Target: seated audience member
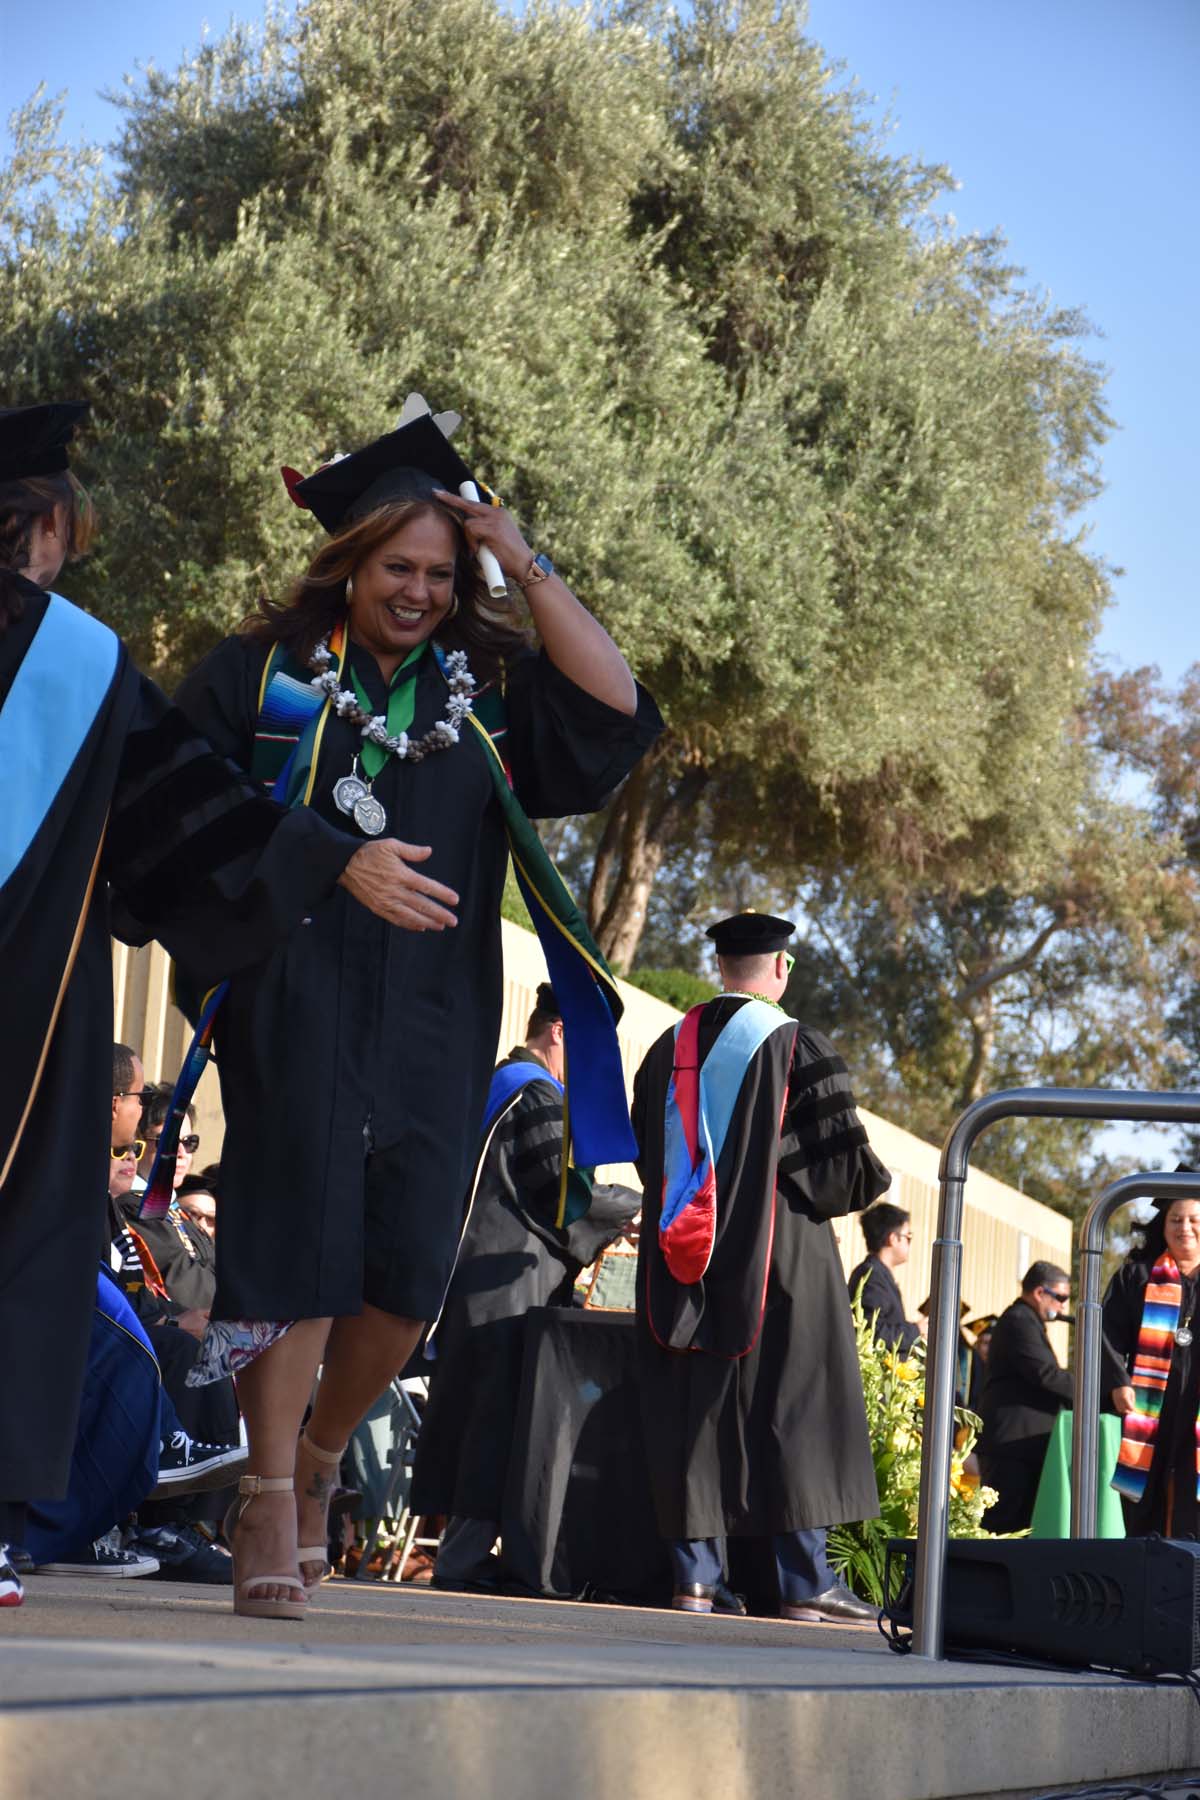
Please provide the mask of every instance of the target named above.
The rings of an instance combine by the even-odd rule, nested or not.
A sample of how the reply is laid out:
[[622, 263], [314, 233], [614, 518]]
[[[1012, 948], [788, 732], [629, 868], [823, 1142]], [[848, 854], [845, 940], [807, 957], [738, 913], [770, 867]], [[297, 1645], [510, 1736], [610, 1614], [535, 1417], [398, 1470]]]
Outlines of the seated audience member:
[[195, 1121], [190, 1107], [187, 1116], [189, 1130], [181, 1135], [174, 1182], [175, 1194], [164, 1218], [138, 1220], [138, 1208], [156, 1156], [159, 1138], [170, 1111], [172, 1089], [165, 1085], [148, 1088], [138, 1136], [144, 1147], [131, 1191], [118, 1203], [125, 1219], [151, 1254], [169, 1299], [184, 1308], [209, 1312], [215, 1291], [216, 1279], [214, 1248], [211, 1239], [196, 1231], [178, 1203], [178, 1191], [188, 1172], [200, 1138], [191, 1128]]
[[144, 1331], [107, 1271], [97, 1272], [97, 1288], [82, 1397], [66, 1496], [62, 1501], [30, 1503], [21, 1545], [39, 1574], [108, 1577], [152, 1575], [160, 1567], [153, 1555], [123, 1546], [121, 1524], [155, 1488], [162, 1423], [161, 1383], [157, 1362]]
[[1073, 1401], [1072, 1376], [1059, 1364], [1049, 1343], [1046, 1326], [1066, 1310], [1070, 1297], [1070, 1275], [1049, 1261], [1038, 1261], [1025, 1273], [1019, 1298], [999, 1317], [993, 1330], [979, 1410], [983, 1425], [977, 1454], [983, 1481], [997, 1490], [999, 1497], [983, 1518], [984, 1529], [996, 1533], [1014, 1533], [1030, 1525], [1041, 1471], [1056, 1415]]
[[[108, 1262], [116, 1282], [143, 1327], [162, 1371], [163, 1391], [174, 1411], [164, 1421], [160, 1458], [160, 1483], [154, 1501], [139, 1511], [139, 1545], [158, 1559], [164, 1579], [228, 1583], [231, 1578], [229, 1558], [214, 1546], [215, 1526], [223, 1511], [219, 1495], [208, 1491], [215, 1483], [224, 1488], [246, 1460], [234, 1385], [230, 1379], [201, 1388], [189, 1387], [185, 1378], [197, 1359], [208, 1318], [207, 1308], [182, 1305], [171, 1298], [137, 1221], [126, 1216], [125, 1206], [143, 1150], [142, 1142], [115, 1139], [109, 1181], [111, 1239]], [[128, 1124], [128, 1114], [119, 1110], [123, 1090], [145, 1085], [131, 1079], [128, 1047], [114, 1046], [114, 1132]], [[185, 1478], [192, 1498], [180, 1502], [175, 1482]]]
[[894, 1272], [909, 1261], [912, 1233], [909, 1212], [887, 1201], [879, 1201], [862, 1213], [859, 1219], [869, 1254], [852, 1272], [848, 1284], [851, 1301], [860, 1297], [865, 1318], [875, 1317], [875, 1338], [889, 1345], [902, 1355], [906, 1354], [927, 1329], [927, 1318], [911, 1323], [905, 1317], [903, 1302]]
[[176, 1200], [189, 1228], [198, 1239], [203, 1238], [210, 1247], [209, 1255], [214, 1254], [211, 1248], [215, 1243], [218, 1194], [215, 1180], [204, 1174], [186, 1177], [176, 1194]]

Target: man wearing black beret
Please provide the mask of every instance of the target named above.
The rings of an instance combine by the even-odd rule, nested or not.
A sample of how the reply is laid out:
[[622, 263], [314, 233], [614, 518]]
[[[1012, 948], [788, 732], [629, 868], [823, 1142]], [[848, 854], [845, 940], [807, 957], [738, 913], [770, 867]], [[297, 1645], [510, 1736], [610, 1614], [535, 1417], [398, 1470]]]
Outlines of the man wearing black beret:
[[633, 1118], [645, 1191], [638, 1288], [639, 1370], [643, 1421], [658, 1525], [671, 1553], [677, 1609], [708, 1612], [722, 1572], [722, 1537], [752, 1536], [772, 1539], [784, 1618], [800, 1621], [874, 1619], [874, 1612], [835, 1579], [824, 1552], [827, 1526], [878, 1515], [878, 1500], [853, 1329], [830, 1219], [865, 1208], [891, 1184], [857, 1117], [845, 1064], [827, 1038], [782, 1011], [793, 924], [767, 915], [745, 912], [711, 927], [724, 992], [693, 1010], [651, 1048], [635, 1079]]

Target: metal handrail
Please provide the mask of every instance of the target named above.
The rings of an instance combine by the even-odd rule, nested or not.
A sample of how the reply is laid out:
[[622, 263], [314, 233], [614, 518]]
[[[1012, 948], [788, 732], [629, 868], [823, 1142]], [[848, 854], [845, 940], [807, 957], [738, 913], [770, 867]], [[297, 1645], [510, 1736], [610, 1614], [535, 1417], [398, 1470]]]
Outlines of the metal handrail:
[[1076, 1322], [1072, 1456], [1071, 1530], [1073, 1538], [1094, 1537], [1096, 1528], [1102, 1335], [1101, 1266], [1105, 1227], [1114, 1210], [1143, 1198], [1200, 1199], [1200, 1174], [1159, 1172], [1130, 1175], [1111, 1182], [1088, 1208], [1081, 1226], [1079, 1257], [1079, 1297], [1076, 1309]]
[[971, 1150], [982, 1130], [1008, 1117], [1086, 1118], [1095, 1120], [1185, 1124], [1200, 1123], [1200, 1094], [1094, 1089], [1030, 1088], [1001, 1091], [981, 1098], [963, 1111], [948, 1134], [941, 1158], [938, 1234], [933, 1246], [928, 1353], [914, 1591], [914, 1652], [925, 1659], [942, 1660], [944, 1656], [944, 1609], [961, 1272], [963, 1194]]

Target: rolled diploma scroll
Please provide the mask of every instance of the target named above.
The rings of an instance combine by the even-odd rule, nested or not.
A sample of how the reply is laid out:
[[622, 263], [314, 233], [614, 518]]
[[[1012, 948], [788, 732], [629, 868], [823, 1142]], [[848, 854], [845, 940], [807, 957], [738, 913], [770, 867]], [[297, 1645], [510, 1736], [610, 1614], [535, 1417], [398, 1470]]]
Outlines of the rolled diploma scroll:
[[[495, 555], [485, 546], [480, 546], [476, 552], [478, 565], [488, 588], [490, 596], [495, 599], [506, 598], [508, 590], [506, 579]], [[472, 481], [464, 481], [459, 488], [460, 497], [479, 503], [480, 497], [476, 484]]]

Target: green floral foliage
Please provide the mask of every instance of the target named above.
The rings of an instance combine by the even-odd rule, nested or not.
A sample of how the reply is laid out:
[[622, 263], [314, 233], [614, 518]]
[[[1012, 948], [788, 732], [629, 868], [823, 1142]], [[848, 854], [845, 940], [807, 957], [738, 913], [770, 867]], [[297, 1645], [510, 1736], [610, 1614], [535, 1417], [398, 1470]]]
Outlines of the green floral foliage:
[[655, 969], [651, 968], [639, 968], [624, 977], [631, 983], [682, 1012], [712, 999], [718, 991], [713, 984], [687, 970], [678, 968]]
[[[835, 1526], [828, 1533], [828, 1553], [833, 1567], [864, 1599], [883, 1605], [886, 1552], [889, 1539], [916, 1537], [925, 1393], [925, 1346], [920, 1340], [904, 1358], [874, 1337], [874, 1317], [865, 1318], [859, 1296], [853, 1306], [857, 1347], [879, 1497], [879, 1518]], [[981, 1422], [973, 1412], [955, 1407], [955, 1439], [950, 1478], [949, 1529], [951, 1537], [987, 1537], [980, 1520], [997, 1495], [963, 1470], [965, 1461], [976, 1443]]]

